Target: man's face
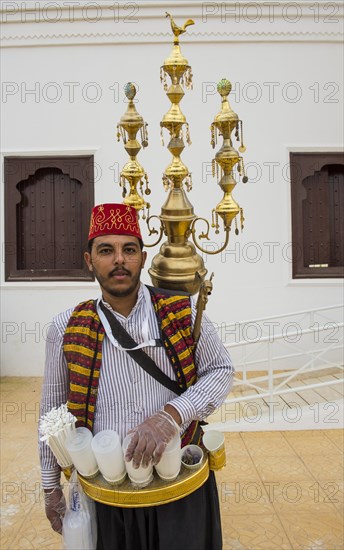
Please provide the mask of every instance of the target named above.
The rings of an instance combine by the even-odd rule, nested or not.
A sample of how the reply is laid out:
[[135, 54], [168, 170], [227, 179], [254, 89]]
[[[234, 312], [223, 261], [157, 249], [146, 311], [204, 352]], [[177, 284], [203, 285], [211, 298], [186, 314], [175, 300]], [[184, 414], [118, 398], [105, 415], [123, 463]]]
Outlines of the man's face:
[[101, 287], [105, 298], [107, 294], [116, 297], [123, 297], [128, 296], [137, 291], [139, 284], [141, 271], [144, 266], [146, 258], [146, 252], [142, 252], [140, 248], [139, 241], [136, 237], [120, 235], [107, 235], [94, 238], [91, 254], [85, 251], [85, 260], [91, 272], [93, 272]]

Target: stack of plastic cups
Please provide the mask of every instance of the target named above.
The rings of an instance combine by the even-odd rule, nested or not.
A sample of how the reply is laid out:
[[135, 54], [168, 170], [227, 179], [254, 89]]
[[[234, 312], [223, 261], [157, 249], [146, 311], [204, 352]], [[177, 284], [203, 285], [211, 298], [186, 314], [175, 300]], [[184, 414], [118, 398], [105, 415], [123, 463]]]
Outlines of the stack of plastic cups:
[[96, 476], [99, 471], [97, 462], [91, 446], [93, 436], [91, 431], [84, 427], [80, 427], [72, 431], [69, 437], [66, 441], [66, 446], [75, 467], [82, 476], [86, 478], [92, 478]]
[[180, 471], [181, 465], [181, 441], [180, 436], [178, 433], [168, 444], [165, 449], [159, 462], [155, 467], [156, 470], [160, 478], [167, 481], [172, 481], [176, 479]]
[[94, 453], [100, 470], [105, 480], [114, 485], [123, 482], [126, 476], [126, 471], [121, 444], [118, 433], [112, 430], [104, 430], [97, 433], [92, 440], [92, 449]]

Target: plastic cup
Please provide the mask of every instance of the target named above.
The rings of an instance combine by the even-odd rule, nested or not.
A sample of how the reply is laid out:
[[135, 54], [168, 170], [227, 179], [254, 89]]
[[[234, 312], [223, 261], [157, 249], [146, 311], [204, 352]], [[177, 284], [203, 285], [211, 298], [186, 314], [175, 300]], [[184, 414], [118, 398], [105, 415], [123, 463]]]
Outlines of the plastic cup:
[[202, 439], [203, 443], [209, 454], [209, 466], [211, 470], [219, 470], [226, 466], [226, 457], [224, 441], [224, 434], [218, 431], [212, 430], [207, 430], [204, 434]]
[[181, 465], [181, 439], [178, 433], [169, 443], [166, 447], [159, 462], [155, 467], [155, 469], [161, 479], [168, 481], [172, 481], [176, 479], [180, 471]]
[[[133, 465], [133, 461], [128, 461], [124, 460], [125, 464], [126, 470], [130, 479], [132, 483], [140, 487], [144, 487], [148, 485], [153, 479], [153, 466], [151, 463], [145, 468], [141, 465], [136, 469]], [[131, 433], [124, 438], [122, 446], [124, 458], [132, 436]]]
[[92, 444], [92, 449], [94, 453], [100, 470], [105, 480], [112, 484], [118, 484], [125, 480], [126, 474], [122, 448], [119, 436], [117, 432], [112, 430], [104, 430], [99, 432], [93, 437]]
[[91, 446], [93, 436], [91, 431], [84, 427], [78, 427], [69, 436], [66, 441], [66, 447], [72, 459], [74, 466], [83, 477], [88, 478], [95, 477], [99, 471], [97, 462]]

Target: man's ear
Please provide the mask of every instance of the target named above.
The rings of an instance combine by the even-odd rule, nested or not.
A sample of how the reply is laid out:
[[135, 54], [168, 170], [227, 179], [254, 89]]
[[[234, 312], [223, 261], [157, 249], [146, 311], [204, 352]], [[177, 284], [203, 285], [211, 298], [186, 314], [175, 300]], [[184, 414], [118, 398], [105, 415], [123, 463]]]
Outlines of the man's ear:
[[84, 255], [84, 259], [88, 267], [89, 271], [93, 272], [93, 267], [90, 253], [89, 252], [85, 252]]
[[147, 257], [147, 253], [146, 251], [142, 251], [142, 269], [145, 265], [145, 264]]

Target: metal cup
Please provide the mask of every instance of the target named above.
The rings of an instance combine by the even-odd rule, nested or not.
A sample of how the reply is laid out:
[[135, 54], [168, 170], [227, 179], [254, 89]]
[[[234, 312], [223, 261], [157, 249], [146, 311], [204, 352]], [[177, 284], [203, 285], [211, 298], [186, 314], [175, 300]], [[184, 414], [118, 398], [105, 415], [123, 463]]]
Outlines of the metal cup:
[[209, 461], [209, 468], [212, 470], [220, 470], [226, 466], [226, 457], [224, 441], [224, 434], [220, 432], [213, 430], [207, 430], [203, 436], [203, 444], [208, 451]]

